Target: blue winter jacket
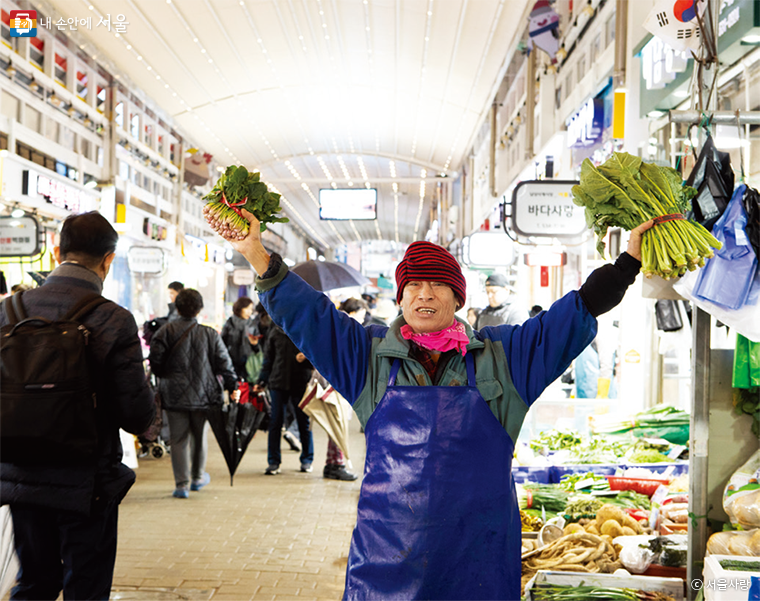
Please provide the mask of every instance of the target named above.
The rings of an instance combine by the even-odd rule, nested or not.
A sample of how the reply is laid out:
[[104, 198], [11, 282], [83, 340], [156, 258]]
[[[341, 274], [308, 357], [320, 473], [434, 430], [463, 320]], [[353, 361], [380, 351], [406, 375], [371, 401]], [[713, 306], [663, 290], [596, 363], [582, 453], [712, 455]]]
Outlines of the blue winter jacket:
[[[572, 291], [554, 303], [550, 309], [518, 326], [502, 325], [475, 331], [463, 320], [470, 341], [466, 350], [475, 357], [477, 388], [494, 414], [514, 441], [530, 406], [550, 383], [562, 374], [573, 360], [595, 337], [597, 329], [596, 317], [618, 303], [641, 264], [627, 254], [616, 263], [617, 275], [611, 265], [598, 269], [586, 282], [594, 281], [594, 294], [585, 296], [577, 291]], [[352, 404], [361, 422], [365, 424], [384, 395], [393, 361], [398, 358], [403, 362], [396, 381], [399, 386], [432, 385], [430, 378], [421, 364], [409, 355], [410, 343], [401, 337], [399, 328], [406, 323], [400, 316], [388, 327], [372, 325], [366, 328], [345, 314], [338, 311], [324, 294], [316, 291], [283, 264], [273, 277], [257, 278], [257, 287], [262, 302], [274, 322], [280, 326], [320, 373]], [[465, 359], [458, 354], [449, 360], [438, 386], [467, 385]], [[587, 307], [588, 298], [599, 308], [592, 314]]]

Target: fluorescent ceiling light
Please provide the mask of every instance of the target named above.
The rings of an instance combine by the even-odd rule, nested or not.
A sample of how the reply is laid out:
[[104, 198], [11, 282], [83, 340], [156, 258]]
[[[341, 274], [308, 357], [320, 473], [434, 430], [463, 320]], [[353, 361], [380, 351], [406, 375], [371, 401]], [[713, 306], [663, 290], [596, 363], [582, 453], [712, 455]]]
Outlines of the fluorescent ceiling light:
[[15, 219], [19, 219], [25, 216], [25, 214], [26, 214], [24, 210], [20, 208], [16, 208], [11, 212], [11, 216]]
[[687, 90], [678, 90], [672, 93], [677, 98], [685, 98], [689, 96], [689, 91]]
[[745, 35], [741, 40], [743, 42], [749, 44], [760, 44], [760, 35], [756, 34]]

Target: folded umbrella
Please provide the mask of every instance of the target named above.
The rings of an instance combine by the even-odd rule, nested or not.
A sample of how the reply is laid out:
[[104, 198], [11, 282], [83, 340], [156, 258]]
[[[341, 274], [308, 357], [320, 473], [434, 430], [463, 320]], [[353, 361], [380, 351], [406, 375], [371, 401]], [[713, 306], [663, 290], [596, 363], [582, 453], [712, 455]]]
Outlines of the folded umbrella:
[[323, 292], [340, 288], [362, 286], [370, 283], [369, 279], [352, 267], [344, 263], [312, 260], [297, 264], [291, 268], [292, 272], [297, 274], [316, 290]]
[[304, 412], [315, 420], [326, 432], [332, 441], [341, 449], [347, 460], [350, 460], [348, 426], [352, 410], [348, 402], [330, 386], [324, 392], [317, 382], [308, 388], [299, 406]]
[[233, 484], [233, 476], [244, 454], [260, 423], [264, 418], [266, 414], [251, 403], [242, 404], [237, 402], [233, 402], [225, 404], [212, 406], [207, 413], [208, 420], [222, 452], [229, 469], [231, 487]]

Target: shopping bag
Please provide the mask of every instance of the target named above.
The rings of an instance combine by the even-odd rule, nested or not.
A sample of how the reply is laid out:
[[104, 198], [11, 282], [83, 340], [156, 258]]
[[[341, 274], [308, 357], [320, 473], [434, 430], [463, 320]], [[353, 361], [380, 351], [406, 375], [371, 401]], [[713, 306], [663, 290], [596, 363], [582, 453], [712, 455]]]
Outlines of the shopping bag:
[[264, 352], [253, 352], [247, 358], [245, 366], [247, 381], [251, 383], [255, 383], [258, 382], [260, 370], [263, 364], [264, 356]]
[[154, 394], [154, 401], [156, 408], [156, 413], [153, 422], [143, 434], [138, 438], [148, 442], [155, 442], [158, 438], [163, 426], [163, 417], [161, 397], [160, 393], [157, 390]]
[[730, 164], [730, 155], [717, 149], [709, 132], [696, 163], [686, 181], [686, 185], [694, 187], [698, 190], [698, 194], [692, 201], [692, 211], [687, 213], [687, 217], [693, 219], [710, 231], [715, 223], [725, 211], [734, 188], [734, 174]]
[[678, 304], [679, 301], [671, 300], [658, 300], [655, 304], [655, 312], [657, 329], [662, 331], [669, 332], [680, 330], [683, 326]]
[[760, 342], [753, 342], [738, 333], [734, 357], [732, 385], [735, 388], [749, 389], [751, 388], [760, 387]]
[[757, 271], [758, 261], [746, 235], [747, 217], [741, 202], [747, 187], [741, 184], [734, 193], [727, 210], [716, 223], [713, 229], [713, 235], [722, 243], [722, 247], [716, 250], [703, 269], [699, 270], [699, 275], [693, 289], [693, 295], [731, 310], [739, 310], [747, 304], [755, 304], [757, 300], [757, 291], [753, 296], [752, 289]]
[[754, 188], [748, 187], [743, 198], [743, 204], [747, 218], [747, 224], [745, 231], [750, 243], [752, 246], [756, 256], [760, 259], [760, 193]]

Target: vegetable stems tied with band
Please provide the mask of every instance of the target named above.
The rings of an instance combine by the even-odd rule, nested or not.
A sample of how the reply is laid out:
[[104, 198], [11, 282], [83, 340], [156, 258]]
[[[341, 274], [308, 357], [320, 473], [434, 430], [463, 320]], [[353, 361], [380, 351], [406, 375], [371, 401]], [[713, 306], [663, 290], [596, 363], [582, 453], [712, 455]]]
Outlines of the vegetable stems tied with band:
[[598, 236], [597, 250], [604, 256], [604, 237], [609, 227], [620, 227], [629, 231], [648, 220], [655, 220], [655, 225], [642, 234], [642, 271], [648, 278], [656, 274], [668, 280], [705, 265], [705, 259], [713, 257], [713, 248], [720, 249], [722, 244], [701, 225], [682, 216], [691, 209], [691, 200], [697, 193], [696, 189], [684, 185], [680, 173], [674, 169], [643, 162], [641, 158], [625, 153], [613, 153], [612, 157], [596, 168], [588, 158], [582, 163], [580, 181], [572, 190], [575, 204], [584, 207], [587, 224]]

